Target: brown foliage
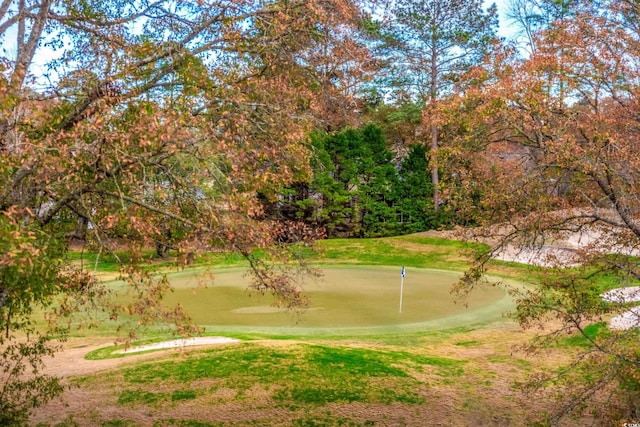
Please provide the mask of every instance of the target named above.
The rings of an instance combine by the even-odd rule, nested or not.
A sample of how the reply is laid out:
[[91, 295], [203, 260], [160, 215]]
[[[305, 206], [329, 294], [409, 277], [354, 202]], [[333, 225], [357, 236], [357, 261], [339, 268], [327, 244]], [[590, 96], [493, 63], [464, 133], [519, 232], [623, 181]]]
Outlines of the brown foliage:
[[[476, 206], [461, 204], [461, 208], [474, 212], [477, 222], [502, 225], [486, 229], [495, 240], [494, 249], [483, 258], [462, 288], [471, 289], [489, 257], [510, 245], [539, 248], [551, 242], [577, 236], [586, 241], [575, 253], [581, 266], [569, 270], [562, 258], [545, 260], [557, 268], [539, 278], [539, 288], [517, 293], [518, 309], [515, 316], [523, 326], [560, 325], [532, 344], [529, 351], [560, 343], [568, 335], [577, 333], [587, 339], [586, 349], [568, 369], [532, 378], [535, 388], [562, 383], [561, 405], [552, 422], [570, 413], [587, 409], [596, 413], [604, 423], [638, 420], [637, 394], [639, 366], [637, 332], [604, 329], [595, 336], [584, 331], [588, 325], [605, 320], [629, 308], [621, 304], [603, 302], [599, 294], [607, 287], [635, 284], [640, 275], [637, 252], [640, 240], [640, 205], [637, 198], [640, 188], [640, 165], [637, 122], [640, 112], [638, 79], [639, 39], [636, 22], [626, 19], [638, 13], [637, 4], [613, 0], [595, 15], [589, 10], [578, 10], [574, 19], [557, 21], [550, 27], [534, 35], [536, 49], [524, 60], [508, 50], [493, 58], [496, 76], [484, 75], [480, 85], [465, 92], [463, 101], [472, 106], [465, 114], [474, 129], [486, 129], [482, 136], [486, 150], [476, 152], [475, 158], [464, 155], [461, 191], [476, 191], [480, 196]], [[460, 138], [460, 147], [468, 147], [470, 142]], [[602, 285], [605, 278], [614, 283]]]
[[[174, 323], [178, 334], [196, 333], [181, 308], [162, 307], [161, 301], [170, 284], [141, 270], [141, 249], [151, 246], [174, 249], [182, 262], [189, 262], [192, 251], [213, 248], [239, 251], [250, 259], [258, 290], [275, 294], [275, 302], [296, 309], [305, 304], [294, 278], [300, 271], [279, 267], [291, 259], [280, 239], [284, 234], [299, 235], [301, 230], [273, 232], [272, 225], [264, 223], [257, 192], [274, 198], [283, 186], [309, 176], [308, 151], [302, 143], [316, 112], [326, 112], [348, 99], [367, 53], [352, 37], [359, 11], [353, 2], [340, 0], [255, 2], [247, 0], [183, 2], [54, 2], [46, 0], [7, 0], [0, 3], [0, 37], [15, 35], [16, 56], [1, 58], [0, 98], [0, 233], [7, 243], [0, 267], [0, 324], [11, 340], [10, 329], [30, 331], [27, 320], [34, 306], [51, 304], [56, 297], [55, 316], [68, 316], [84, 306], [109, 308], [113, 319], [125, 314], [137, 317], [139, 326], [157, 321]], [[65, 240], [70, 236], [83, 237], [102, 254], [126, 243], [128, 254], [121, 270], [135, 299], [124, 307], [103, 302], [109, 293], [84, 273], [70, 268], [65, 260]], [[43, 74], [30, 74], [34, 64], [45, 44], [53, 51]], [[261, 258], [253, 253], [257, 248], [270, 251]], [[330, 122], [341, 122], [341, 118], [325, 117]], [[320, 81], [320, 88], [309, 83], [313, 79]]]

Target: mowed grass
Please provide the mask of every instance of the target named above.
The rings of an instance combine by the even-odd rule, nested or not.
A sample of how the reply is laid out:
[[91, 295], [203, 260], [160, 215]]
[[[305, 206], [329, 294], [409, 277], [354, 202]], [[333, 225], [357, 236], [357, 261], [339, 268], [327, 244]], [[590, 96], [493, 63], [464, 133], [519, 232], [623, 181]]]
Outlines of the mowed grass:
[[309, 339], [255, 341], [216, 347], [158, 354], [157, 358], [130, 363], [118, 369], [72, 379], [72, 393], [64, 405], [41, 410], [36, 419], [42, 425], [75, 425], [63, 420], [71, 420], [79, 425], [134, 425], [299, 426], [426, 425], [462, 425], [469, 418], [487, 425], [518, 425], [524, 414], [539, 411], [541, 402], [518, 399], [505, 384], [506, 379], [521, 379], [539, 366], [539, 362], [526, 360], [511, 354], [509, 346], [513, 341], [506, 332], [497, 332], [490, 328], [487, 332], [462, 329], [406, 334], [394, 344], [386, 343], [374, 336], [343, 341]]
[[[303, 247], [299, 253], [309, 260], [324, 264], [359, 264], [397, 266], [405, 265], [410, 267], [452, 270], [465, 270], [471, 257], [477, 251], [486, 250], [484, 245], [432, 237], [423, 237], [415, 235], [387, 238], [357, 239], [334, 239], [318, 241], [314, 252]], [[126, 263], [128, 255], [124, 252], [98, 254], [80, 250], [70, 252], [69, 257], [72, 261], [88, 270], [100, 273], [117, 272], [119, 268], [115, 256]], [[247, 266], [246, 261], [239, 254], [220, 252], [200, 254], [196, 259], [196, 266], [232, 267]], [[173, 264], [171, 260], [158, 258], [152, 250], [142, 252], [142, 258], [150, 263], [149, 268], [159, 270], [170, 269]]]
[[[490, 288], [479, 291], [468, 301], [459, 301], [450, 293], [451, 285], [457, 281], [475, 250], [481, 250], [482, 246], [436, 238], [415, 236], [403, 236], [383, 239], [332, 239], [318, 242], [318, 252], [306, 252], [305, 256], [323, 270], [324, 276], [318, 281], [308, 280], [303, 282], [304, 291], [309, 297], [310, 307], [301, 313], [275, 309], [273, 297], [246, 291], [250, 280], [244, 274], [248, 266], [238, 254], [211, 253], [199, 257], [193, 267], [184, 271], [175, 271], [170, 260], [157, 260], [149, 250], [144, 254], [152, 262], [146, 267], [167, 275], [175, 289], [164, 297], [163, 304], [170, 306], [180, 303], [199, 325], [205, 326], [209, 333], [243, 333], [249, 331], [273, 336], [320, 335], [326, 336], [370, 333], [397, 332], [396, 326], [413, 324], [413, 330], [454, 327], [470, 323], [493, 321], [510, 308], [503, 289]], [[102, 276], [106, 280], [115, 278], [117, 268], [113, 255], [72, 252], [73, 259]], [[72, 331], [73, 337], [85, 334], [110, 336], [115, 333], [118, 325], [103, 318], [97, 329]], [[120, 295], [120, 302], [127, 302], [123, 283], [113, 279], [107, 282], [109, 287]], [[167, 336], [166, 327], [145, 329], [138, 338], [145, 339], [150, 333], [160, 339]], [[403, 309], [399, 314], [400, 270], [403, 264], [407, 269], [403, 290]]]
[[[196, 274], [181, 273], [168, 276], [176, 290], [164, 298], [168, 304], [181, 303], [198, 324], [220, 329], [220, 326], [287, 327], [297, 329], [300, 333], [309, 328], [377, 328], [427, 322], [449, 318], [449, 326], [455, 326], [459, 316], [468, 317], [501, 301], [500, 310], [506, 309], [504, 298], [508, 298], [504, 290], [498, 287], [482, 289], [466, 305], [458, 302], [450, 292], [451, 286], [461, 277], [458, 273], [435, 270], [408, 268], [402, 286], [402, 312], [400, 312], [400, 292], [401, 282], [400, 267], [366, 266], [327, 266], [323, 266], [323, 278], [305, 282], [303, 287], [310, 300], [309, 307], [301, 313], [294, 313], [273, 306], [270, 296], [247, 292], [248, 281], [242, 269], [219, 269], [206, 288], [202, 287], [202, 278]], [[502, 314], [489, 310], [486, 314], [491, 321]]]
[[486, 250], [484, 245], [431, 237], [422, 237], [415, 235], [388, 238], [368, 239], [334, 239], [318, 242], [319, 253], [318, 260], [323, 263], [338, 264], [360, 264], [398, 266], [404, 265], [409, 267], [451, 270], [463, 270], [469, 266], [469, 261], [476, 251]]

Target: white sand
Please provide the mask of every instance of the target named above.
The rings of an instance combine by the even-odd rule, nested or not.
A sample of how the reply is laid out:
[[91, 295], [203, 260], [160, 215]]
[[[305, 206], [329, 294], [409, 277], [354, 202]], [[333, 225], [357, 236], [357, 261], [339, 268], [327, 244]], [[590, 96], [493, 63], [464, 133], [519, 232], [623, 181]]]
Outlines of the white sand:
[[[601, 230], [595, 229], [590, 229], [585, 232], [568, 234], [564, 239], [558, 239], [552, 244], [539, 247], [520, 247], [510, 244], [505, 246], [502, 250], [495, 254], [494, 258], [502, 260], [540, 266], [575, 266], [579, 264], [579, 259], [577, 251], [581, 249], [598, 250], [599, 242], [607, 238], [607, 234]], [[601, 295], [605, 301], [615, 303], [627, 303], [640, 301], [640, 286], [634, 286], [615, 289], [606, 292]], [[609, 328], [619, 330], [627, 330], [633, 328], [640, 328], [640, 306], [631, 309], [609, 320]], [[610, 250], [614, 250], [618, 253], [633, 256], [640, 256], [639, 250], [632, 248], [627, 248], [616, 245], [604, 245]]]
[[640, 327], [640, 307], [634, 307], [628, 311], [611, 319], [609, 322], [609, 328], [617, 330], [627, 330], [632, 328], [636, 328]]
[[606, 292], [601, 295], [604, 300], [608, 302], [627, 303], [640, 301], [640, 286], [635, 286], [631, 287], [625, 287], [611, 290]]
[[134, 347], [124, 350], [119, 351], [116, 353], [132, 353], [152, 350], [174, 348], [178, 348], [190, 346], [208, 345], [217, 344], [222, 344], [239, 342], [239, 340], [225, 337], [193, 337], [191, 338], [179, 339]]
[[[631, 287], [625, 287], [611, 290], [602, 294], [602, 297], [605, 301], [615, 303], [627, 303], [640, 301], [640, 286], [635, 286]], [[609, 322], [610, 329], [623, 330], [640, 327], [640, 305], [639, 307], [635, 307], [619, 315], [612, 318]]]
[[[630, 287], [613, 289], [602, 294], [602, 299], [608, 302], [615, 302], [623, 304], [640, 301], [640, 286], [628, 286]], [[621, 331], [625, 331], [628, 329], [640, 327], [640, 307], [635, 307], [630, 310], [626, 311], [620, 315], [609, 320], [609, 328]]]
[[569, 266], [574, 266], [578, 265], [578, 256], [572, 249], [568, 248], [549, 246], [525, 248], [515, 246], [510, 244], [505, 246], [502, 250], [495, 254], [494, 258], [499, 260], [526, 264], [544, 267], [548, 267], [560, 265]]

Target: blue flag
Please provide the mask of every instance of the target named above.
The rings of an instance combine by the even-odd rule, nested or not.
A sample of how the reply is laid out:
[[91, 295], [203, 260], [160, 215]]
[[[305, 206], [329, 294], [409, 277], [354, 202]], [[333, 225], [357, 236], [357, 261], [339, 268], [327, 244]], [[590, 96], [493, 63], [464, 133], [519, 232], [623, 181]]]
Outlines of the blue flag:
[[402, 277], [404, 278], [406, 276], [405, 271], [405, 267], [403, 266], [402, 265], [401, 276]]

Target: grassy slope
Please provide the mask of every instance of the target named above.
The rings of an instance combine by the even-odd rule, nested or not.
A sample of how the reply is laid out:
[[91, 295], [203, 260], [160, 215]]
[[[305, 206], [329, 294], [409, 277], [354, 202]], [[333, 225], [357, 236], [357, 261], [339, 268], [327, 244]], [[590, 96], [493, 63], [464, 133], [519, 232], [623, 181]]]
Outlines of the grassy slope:
[[[79, 387], [65, 406], [49, 406], [41, 409], [33, 419], [47, 425], [58, 422], [98, 425], [169, 425], [192, 426], [221, 425], [466, 425], [471, 422], [484, 425], [521, 425], [524, 416], [543, 413], [553, 403], [547, 400], [526, 398], [510, 388], [511, 384], [540, 369], [545, 369], [566, 359], [566, 349], [559, 349], [540, 360], [513, 351], [513, 346], [524, 342], [531, 334], [521, 332], [514, 323], [505, 319], [483, 327], [460, 327], [443, 331], [418, 331], [379, 335], [298, 337], [281, 335], [276, 341], [259, 335], [243, 336], [254, 340], [241, 344], [184, 353], [159, 353], [153, 361], [134, 363], [122, 369], [71, 380]], [[431, 238], [407, 236], [388, 239], [321, 241], [323, 255], [316, 262], [335, 264], [399, 265], [414, 267], [461, 270], [467, 266], [467, 259], [474, 247], [463, 243]], [[511, 277], [526, 277], [528, 269], [508, 264], [498, 264], [494, 272]], [[217, 258], [216, 264], [225, 266], [242, 264], [237, 258]]]

